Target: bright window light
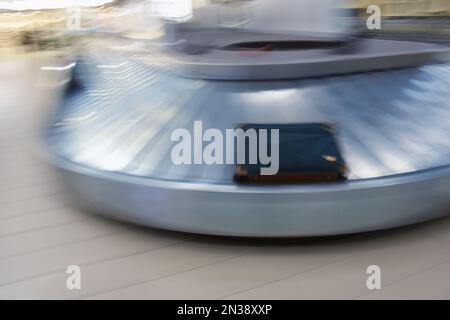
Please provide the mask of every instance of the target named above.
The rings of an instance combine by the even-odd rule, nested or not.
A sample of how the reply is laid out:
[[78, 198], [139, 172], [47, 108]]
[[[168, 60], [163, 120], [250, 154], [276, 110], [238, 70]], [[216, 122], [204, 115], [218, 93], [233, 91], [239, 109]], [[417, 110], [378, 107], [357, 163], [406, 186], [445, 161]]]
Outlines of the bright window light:
[[0, 10], [10, 10], [17, 11], [32, 10], [55, 9], [59, 9], [71, 7], [95, 6], [99, 6], [113, 2], [115, 0], [0, 0]]
[[149, 3], [151, 3], [151, 7], [153, 15], [165, 18], [166, 19], [178, 21], [183, 21], [187, 20], [191, 18], [193, 14], [193, 5], [192, 0], [153, 0]]

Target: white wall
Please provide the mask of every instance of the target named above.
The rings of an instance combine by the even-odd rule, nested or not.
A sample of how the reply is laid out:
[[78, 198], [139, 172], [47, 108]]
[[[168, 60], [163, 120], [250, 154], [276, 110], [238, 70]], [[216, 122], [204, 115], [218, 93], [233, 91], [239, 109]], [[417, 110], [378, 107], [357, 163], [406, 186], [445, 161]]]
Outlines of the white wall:
[[336, 31], [335, 21], [333, 18], [334, 9], [339, 2], [336, 0], [259, 0], [257, 5], [251, 6], [250, 21], [247, 27], [252, 28], [285, 31], [300, 30], [310, 32], [325, 32], [330, 33]]
[[[250, 2], [236, 21], [248, 19], [248, 22], [239, 26], [245, 28], [276, 32], [284, 32], [295, 33], [302, 32], [342, 33], [346, 33], [347, 27], [342, 27], [336, 17], [336, 8], [339, 8], [347, 0], [255, 0]], [[217, 5], [205, 8], [193, 14], [199, 24], [205, 26], [212, 26], [228, 24], [233, 25], [233, 13], [238, 12], [236, 3], [226, 5]]]

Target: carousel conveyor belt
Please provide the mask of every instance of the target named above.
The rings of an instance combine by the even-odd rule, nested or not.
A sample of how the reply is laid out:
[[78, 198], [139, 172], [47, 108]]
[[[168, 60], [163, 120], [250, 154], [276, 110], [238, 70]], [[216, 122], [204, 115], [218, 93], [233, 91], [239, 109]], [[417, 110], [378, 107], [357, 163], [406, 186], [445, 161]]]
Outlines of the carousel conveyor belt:
[[[81, 59], [78, 64], [81, 85], [67, 93], [48, 128], [47, 140], [55, 164], [61, 171], [67, 185], [80, 202], [102, 213], [116, 218], [150, 226], [197, 233], [237, 236], [265, 237], [318, 236], [360, 232], [395, 227], [435, 218], [450, 213], [450, 64], [434, 64], [413, 68], [302, 80], [252, 81], [211, 81], [181, 77], [171, 72], [168, 67], [150, 55], [144, 58], [126, 54], [110, 55], [100, 58]], [[174, 165], [171, 159], [171, 133], [178, 128], [192, 129], [194, 121], [202, 121], [204, 128], [233, 129], [240, 123], [295, 123], [318, 122], [334, 123], [338, 128], [337, 137], [350, 171], [349, 180], [342, 183], [252, 186], [236, 184], [233, 180], [235, 165]]]

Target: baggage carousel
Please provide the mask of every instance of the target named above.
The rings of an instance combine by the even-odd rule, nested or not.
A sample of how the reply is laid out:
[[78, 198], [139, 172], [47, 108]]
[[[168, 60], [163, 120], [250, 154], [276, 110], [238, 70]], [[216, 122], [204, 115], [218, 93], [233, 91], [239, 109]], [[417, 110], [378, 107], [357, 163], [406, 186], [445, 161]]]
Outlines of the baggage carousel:
[[[46, 137], [54, 165], [59, 169], [66, 184], [80, 203], [111, 217], [153, 227], [204, 234], [255, 237], [323, 236], [361, 232], [396, 227], [436, 218], [450, 213], [450, 64], [428, 60], [428, 64], [407, 68], [350, 74], [304, 79], [293, 79], [291, 72], [285, 80], [278, 73], [275, 80], [265, 81], [246, 79], [231, 81], [205, 79], [198, 73], [191, 77], [185, 75], [186, 69], [178, 66], [187, 62], [183, 55], [162, 55], [151, 49], [144, 53], [106, 50], [84, 55], [78, 60], [74, 73], [77, 83], [69, 88], [51, 120]], [[231, 129], [240, 123], [294, 123], [323, 122], [336, 124], [338, 140], [350, 171], [348, 181], [338, 183], [281, 185], [238, 185], [233, 180], [235, 165], [174, 165], [171, 160], [171, 134], [177, 128], [192, 130], [193, 122], [202, 120], [204, 128]]]

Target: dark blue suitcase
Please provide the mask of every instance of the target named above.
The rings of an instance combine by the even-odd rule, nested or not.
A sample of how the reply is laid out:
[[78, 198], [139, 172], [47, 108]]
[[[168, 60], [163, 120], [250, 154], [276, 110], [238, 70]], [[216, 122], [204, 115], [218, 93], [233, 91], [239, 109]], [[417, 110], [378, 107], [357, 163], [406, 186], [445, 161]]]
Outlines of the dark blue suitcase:
[[268, 135], [267, 139], [269, 155], [272, 149], [271, 142], [270, 129], [279, 129], [279, 168], [278, 173], [271, 175], [261, 175], [261, 168], [268, 166], [260, 163], [259, 158], [257, 164], [249, 164], [249, 145], [247, 140], [245, 148], [247, 157], [245, 164], [238, 164], [236, 169], [235, 180], [241, 183], [304, 183], [345, 181], [347, 178], [348, 169], [340, 150], [335, 134], [336, 130], [335, 126], [324, 123], [308, 123], [304, 124], [243, 124], [238, 127], [245, 131], [249, 129], [255, 129], [257, 133], [259, 142], [260, 129], [267, 129]]

